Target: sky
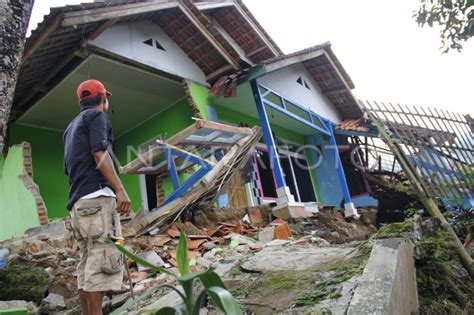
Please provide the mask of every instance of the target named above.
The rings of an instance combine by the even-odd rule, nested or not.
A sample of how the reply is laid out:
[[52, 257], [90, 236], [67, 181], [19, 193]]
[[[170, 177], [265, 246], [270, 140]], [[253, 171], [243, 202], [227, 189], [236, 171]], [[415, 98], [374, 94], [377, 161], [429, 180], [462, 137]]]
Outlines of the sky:
[[[374, 101], [391, 102], [414, 105], [432, 106], [474, 116], [474, 90], [472, 86], [474, 69], [474, 39], [467, 41], [461, 54], [454, 50], [445, 55], [440, 51], [441, 41], [439, 35], [439, 29], [418, 27], [413, 17], [413, 12], [420, 1], [414, 0], [395, 1], [391, 0], [291, 0], [243, 0], [246, 5], [285, 54], [328, 41], [332, 42], [332, 49], [354, 82], [356, 87], [353, 92], [360, 99]], [[29, 32], [42, 20], [44, 15], [49, 13], [49, 7], [93, 1], [59, 0], [36, 0], [30, 21]]]

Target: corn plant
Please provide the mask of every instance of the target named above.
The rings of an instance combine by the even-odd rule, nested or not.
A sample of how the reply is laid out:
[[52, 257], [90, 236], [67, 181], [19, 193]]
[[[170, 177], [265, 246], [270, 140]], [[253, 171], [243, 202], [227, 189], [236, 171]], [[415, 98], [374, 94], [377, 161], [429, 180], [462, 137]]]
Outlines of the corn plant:
[[[177, 251], [176, 262], [180, 275], [177, 275], [168, 270], [150, 263], [130, 252], [119, 244], [115, 244], [118, 250], [139, 264], [152, 270], [166, 274], [174, 278], [182, 288], [182, 290], [170, 285], [161, 285], [153, 288], [146, 293], [140, 298], [130, 301], [123, 306], [111, 314], [120, 314], [125, 311], [134, 304], [155, 292], [160, 288], [166, 287], [176, 292], [184, 302], [176, 307], [163, 307], [154, 314], [159, 315], [179, 314], [194, 315], [198, 315], [202, 304], [207, 296], [223, 312], [229, 315], [242, 314], [242, 310], [226, 287], [219, 275], [212, 268], [199, 272], [190, 272], [190, 262], [187, 250], [187, 242], [185, 233], [181, 230]], [[204, 288], [199, 292], [195, 292], [195, 283], [199, 280]]]

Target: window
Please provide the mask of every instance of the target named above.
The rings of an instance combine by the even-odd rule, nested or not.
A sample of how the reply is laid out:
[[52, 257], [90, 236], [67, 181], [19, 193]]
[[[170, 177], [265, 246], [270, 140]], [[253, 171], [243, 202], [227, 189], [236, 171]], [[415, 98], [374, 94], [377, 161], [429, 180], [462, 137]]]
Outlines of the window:
[[296, 82], [301, 85], [308, 89], [309, 90], [311, 90], [308, 83], [307, 82], [304, 78], [303, 79], [301, 75], [300, 78], [299, 76]]
[[162, 45], [156, 40], [153, 40], [152, 38], [146, 39], [148, 40], [143, 41], [143, 43], [149, 46], [154, 47], [157, 49], [164, 51], [166, 51]]

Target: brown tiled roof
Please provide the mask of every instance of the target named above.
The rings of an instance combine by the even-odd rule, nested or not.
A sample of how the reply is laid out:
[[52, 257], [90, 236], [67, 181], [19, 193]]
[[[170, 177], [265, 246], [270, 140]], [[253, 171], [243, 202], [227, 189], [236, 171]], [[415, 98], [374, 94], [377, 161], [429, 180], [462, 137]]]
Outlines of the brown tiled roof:
[[357, 119], [346, 119], [339, 123], [335, 128], [337, 130], [351, 131], [362, 132], [369, 132], [370, 130], [368, 123], [369, 123], [366, 117], [365, 116]]
[[[114, 6], [140, 4], [152, 4], [154, 1], [138, 0], [110, 0], [102, 2], [98, 2], [53, 8], [27, 40], [24, 51], [32, 50], [22, 65], [17, 83], [12, 114], [12, 118], [23, 111], [57, 83], [72, 69], [81, 62], [82, 58], [73, 55], [74, 51], [80, 48], [81, 44], [102, 25], [105, 21], [87, 23], [76, 26], [65, 26], [61, 25], [65, 15], [77, 12], [113, 8]], [[217, 14], [226, 7], [215, 9], [210, 12], [201, 12], [193, 3], [197, 0], [180, 0], [179, 4], [191, 12], [192, 16], [202, 25], [202, 29], [209, 33], [222, 49], [218, 50], [191, 21], [189, 17], [179, 8], [170, 8], [118, 18], [114, 24], [136, 21], [149, 20], [160, 26], [203, 71], [207, 75], [213, 74], [222, 69], [229, 71], [238, 69], [240, 60], [239, 55], [235, 50], [213, 26], [207, 14]], [[262, 44], [260, 38], [254, 29], [247, 33], [245, 38], [248, 42], [249, 47]], [[248, 24], [248, 20], [240, 15], [235, 17], [237, 25]], [[229, 34], [234, 38], [239, 37], [239, 29], [229, 30]], [[255, 58], [272, 56], [264, 46], [263, 55], [256, 55]], [[255, 20], [249, 11], [246, 18]], [[232, 6], [243, 5], [236, 1]], [[166, 3], [166, 1], [155, 1], [157, 3]], [[267, 35], [262, 28], [261, 33]], [[222, 51], [228, 56], [223, 57]], [[39, 46], [34, 48], [39, 41]], [[245, 5], [241, 9], [246, 10]]]
[[241, 0], [236, 1], [243, 11], [259, 30], [266, 41], [270, 43], [273, 49], [271, 49], [249, 24], [238, 10], [236, 6], [230, 6], [216, 11], [210, 14], [225, 30], [244, 51], [247, 57], [252, 61], [256, 63], [276, 56], [274, 50], [278, 54], [284, 54], [281, 50], [261, 26]]

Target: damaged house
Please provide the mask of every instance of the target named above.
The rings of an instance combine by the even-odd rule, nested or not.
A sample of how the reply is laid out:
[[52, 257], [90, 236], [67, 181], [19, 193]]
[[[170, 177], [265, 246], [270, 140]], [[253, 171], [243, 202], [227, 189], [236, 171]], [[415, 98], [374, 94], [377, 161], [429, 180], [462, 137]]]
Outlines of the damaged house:
[[362, 174], [353, 169], [350, 153], [351, 147], [334, 127], [343, 120], [361, 118], [362, 111], [351, 91], [355, 86], [327, 42], [286, 56], [240, 0], [209, 1], [169, 0], [140, 1], [120, 0], [54, 8], [27, 40], [21, 71], [17, 83], [8, 135], [9, 153], [1, 164], [0, 191], [0, 240], [20, 235], [28, 228], [67, 216], [66, 204], [69, 187], [63, 168], [63, 131], [79, 110], [75, 94], [76, 85], [89, 78], [99, 79], [113, 93], [109, 115], [114, 128], [116, 161], [121, 165], [121, 178], [132, 201], [132, 208], [150, 210], [160, 207], [180, 188], [182, 192], [198, 182], [193, 181], [183, 188], [183, 183], [197, 173], [195, 168], [179, 168], [169, 172], [144, 170], [144, 165], [133, 165], [132, 161], [145, 152], [158, 141], [170, 139], [197, 122], [212, 122], [222, 130], [199, 135], [201, 143], [210, 142], [221, 136], [235, 144], [234, 135], [259, 125], [263, 134], [247, 160], [220, 191], [216, 202], [219, 207], [246, 207], [269, 203], [292, 205], [316, 211], [318, 204], [345, 208], [345, 216], [357, 216], [356, 206], [373, 205], [378, 201], [368, 196], [369, 188]]

